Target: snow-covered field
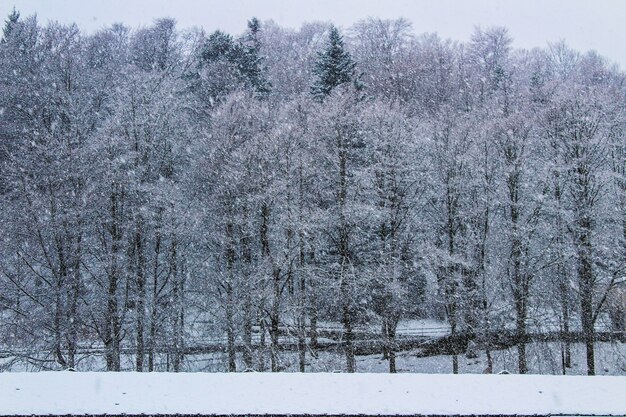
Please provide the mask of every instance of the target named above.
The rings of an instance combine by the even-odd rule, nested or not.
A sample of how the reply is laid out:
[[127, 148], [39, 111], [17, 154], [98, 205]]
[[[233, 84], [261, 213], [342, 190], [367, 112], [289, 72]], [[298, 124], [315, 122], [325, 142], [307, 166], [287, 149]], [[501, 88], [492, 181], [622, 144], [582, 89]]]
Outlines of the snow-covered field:
[[172, 374], [43, 372], [39, 373], [0, 373], [0, 416], [14, 415], [157, 414], [244, 415], [252, 414], [365, 415], [533, 415], [564, 414], [613, 415], [626, 414], [626, 377], [584, 377], [562, 376], [381, 374], [300, 374], [294, 373], [272, 374], [250, 373], [243, 374], [205, 373]]
[[[557, 375], [562, 374], [560, 347], [558, 342], [548, 342], [546, 343], [531, 343], [527, 345], [527, 357], [530, 374], [548, 374]], [[442, 355], [426, 357], [419, 357], [417, 351], [409, 351], [397, 353], [397, 362], [398, 372], [439, 373], [452, 373], [452, 356]], [[616, 342], [602, 342], [596, 344], [596, 375], [626, 375], [626, 343]], [[491, 351], [494, 372], [499, 372], [505, 370], [513, 373], [517, 373], [517, 353], [516, 346], [505, 350]], [[382, 359], [382, 355], [357, 356], [357, 365], [360, 372], [388, 372], [388, 362]], [[463, 355], [459, 355], [459, 363], [460, 373], [483, 373], [487, 365], [486, 357], [484, 352], [478, 351], [478, 357], [471, 359]], [[568, 375], [585, 375], [587, 371], [584, 345], [580, 343], [572, 344], [572, 367], [565, 370]], [[343, 363], [339, 358], [339, 366]]]
[[[401, 373], [417, 373], [444, 374], [452, 372], [452, 358], [448, 355], [421, 357], [418, 351], [397, 352], [397, 370]], [[562, 374], [560, 347], [558, 342], [538, 343], [527, 344], [527, 356], [529, 372], [533, 374], [547, 374], [558, 375]], [[596, 366], [596, 374], [601, 375], [626, 375], [626, 343], [616, 342], [599, 342], [595, 344]], [[307, 372], [331, 372], [345, 370], [345, 358], [341, 352], [318, 352], [317, 358], [307, 355]], [[227, 367], [227, 358], [225, 354], [186, 356], [186, 369], [192, 371], [225, 371]], [[495, 373], [505, 370], [513, 373], [517, 373], [517, 349], [513, 347], [508, 349], [492, 351], [493, 369]], [[381, 354], [356, 357], [358, 372], [381, 373], [388, 372], [388, 361], [383, 359]], [[477, 358], [468, 358], [464, 355], [459, 355], [459, 363], [460, 373], [480, 374], [486, 369], [487, 363], [484, 352], [478, 351]], [[572, 367], [565, 370], [568, 375], [586, 375], [585, 349], [583, 344], [575, 342], [572, 346]], [[281, 370], [296, 372], [298, 368], [298, 353], [281, 352]], [[238, 369], [244, 369], [241, 363]], [[129, 368], [133, 364], [129, 362]]]
[[[539, 342], [527, 344], [527, 353], [529, 372], [533, 374], [547, 374], [558, 375], [562, 374], [560, 347], [558, 342]], [[421, 357], [418, 351], [397, 352], [397, 369], [399, 373], [413, 373], [446, 374], [452, 372], [452, 358], [448, 355]], [[626, 343], [618, 342], [599, 342], [595, 344], [596, 370], [598, 375], [626, 376]], [[223, 372], [227, 370], [228, 360], [226, 353], [186, 355], [183, 365], [183, 371], [192, 372]], [[333, 372], [345, 369], [345, 356], [340, 352], [317, 352], [317, 358], [307, 353], [306, 372]], [[513, 347], [509, 349], [492, 351], [494, 373], [506, 370], [515, 374], [517, 370], [517, 349]], [[383, 359], [381, 354], [356, 357], [358, 372], [381, 373], [388, 372], [388, 361]], [[464, 355], [459, 355], [459, 365], [460, 373], [480, 374], [485, 370], [487, 364], [484, 352], [478, 351], [477, 358], [468, 358]], [[582, 343], [574, 343], [572, 347], [572, 367], [565, 370], [568, 375], [586, 375], [585, 349]], [[77, 369], [81, 371], [105, 371], [104, 358], [100, 355], [91, 355], [79, 358]], [[294, 352], [280, 352], [279, 357], [281, 370], [287, 372], [298, 372], [298, 354]], [[41, 370], [41, 364], [37, 362], [29, 365], [20, 360], [9, 366], [12, 357], [0, 359], [0, 366], [4, 365], [8, 371], [34, 371]], [[122, 355], [122, 370], [129, 371], [133, 370], [135, 358], [131, 355]], [[158, 355], [157, 371], [165, 371], [167, 359], [166, 355]], [[243, 364], [239, 355], [238, 370], [244, 370]], [[266, 356], [266, 366], [269, 366], [269, 358]]]

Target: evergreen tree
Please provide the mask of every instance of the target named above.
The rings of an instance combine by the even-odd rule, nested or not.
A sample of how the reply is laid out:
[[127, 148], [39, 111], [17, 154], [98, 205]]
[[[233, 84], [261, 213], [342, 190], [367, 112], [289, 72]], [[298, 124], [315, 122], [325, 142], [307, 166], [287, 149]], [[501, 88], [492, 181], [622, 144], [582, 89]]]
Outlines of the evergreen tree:
[[265, 75], [267, 71], [264, 65], [264, 58], [260, 55], [261, 43], [259, 37], [261, 26], [258, 18], [252, 18], [248, 23], [248, 31], [241, 46], [241, 59], [239, 65], [239, 71], [244, 78], [260, 97], [264, 97], [270, 92], [271, 86]]
[[260, 49], [260, 41], [259, 36], [261, 29], [261, 25], [259, 20], [255, 16], [247, 22], [248, 30], [244, 38], [244, 42], [248, 44], [252, 48], [253, 48], [258, 52]]
[[345, 50], [343, 38], [335, 26], [331, 26], [327, 45], [326, 49], [318, 54], [318, 59], [315, 65], [314, 72], [317, 78], [311, 89], [312, 94], [321, 101], [336, 87], [343, 84], [353, 82], [357, 90], [362, 90], [362, 86], [356, 73], [356, 63], [352, 58], [349, 52]]
[[5, 22], [5, 26], [3, 29], [3, 35], [2, 42], [6, 42], [11, 33], [18, 22], [20, 17], [20, 13], [14, 8], [13, 9], [7, 20]]
[[260, 25], [257, 19], [253, 19], [248, 23], [249, 31], [243, 40], [236, 40], [230, 35], [217, 31], [210, 35], [201, 54], [201, 66], [215, 66], [213, 71], [219, 73], [219, 77], [225, 79], [218, 86], [213, 95], [218, 96], [225, 95], [241, 87], [248, 88], [263, 98], [270, 90], [270, 83], [266, 80], [263, 59], [260, 55], [260, 43], [258, 36]]
[[201, 56], [202, 60], [206, 62], [219, 60], [220, 59], [232, 60], [234, 57], [235, 43], [232, 36], [221, 31], [217, 30], [210, 35], [206, 41]]

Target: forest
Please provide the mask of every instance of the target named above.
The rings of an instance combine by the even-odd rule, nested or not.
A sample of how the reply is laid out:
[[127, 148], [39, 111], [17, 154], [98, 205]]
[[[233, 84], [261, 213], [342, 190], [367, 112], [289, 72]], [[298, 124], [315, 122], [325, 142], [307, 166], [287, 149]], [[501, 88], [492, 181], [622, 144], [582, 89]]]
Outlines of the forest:
[[[561, 42], [530, 50], [512, 48], [512, 35], [503, 27], [477, 28], [467, 42], [442, 39], [437, 34], [422, 34], [407, 21], [370, 18], [345, 29], [326, 23], [308, 23], [296, 30], [251, 18], [240, 35], [177, 27], [174, 19], [164, 18], [137, 30], [120, 23], [93, 33], [82, 33], [76, 25], [46, 23], [14, 11], [5, 21], [0, 44], [0, 368], [158, 371], [188, 371], [190, 354], [214, 345], [224, 371], [283, 371], [286, 356], [295, 352], [296, 370], [307, 371], [307, 362], [332, 339], [344, 372], [355, 372], [365, 328], [388, 362], [388, 372], [396, 372], [400, 322], [432, 318], [447, 324], [451, 349], [450, 372], [457, 373], [467, 340], [489, 358], [504, 333], [511, 337], [519, 374], [528, 372], [527, 345], [540, 333], [561, 341], [564, 371], [570, 364], [570, 344], [583, 343], [587, 374], [596, 374], [595, 347], [608, 331], [624, 335], [626, 256], [626, 77], [618, 66], [594, 52], [577, 52]], [[84, 358], [102, 358], [95, 366]]]

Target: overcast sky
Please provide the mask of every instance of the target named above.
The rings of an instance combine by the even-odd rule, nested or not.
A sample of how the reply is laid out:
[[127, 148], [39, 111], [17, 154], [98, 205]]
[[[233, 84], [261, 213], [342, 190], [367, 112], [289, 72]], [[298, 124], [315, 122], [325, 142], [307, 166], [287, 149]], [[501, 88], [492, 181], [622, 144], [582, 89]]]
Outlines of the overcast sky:
[[24, 16], [37, 13], [40, 21], [56, 20], [63, 23], [75, 22], [88, 33], [116, 22], [122, 22], [133, 27], [148, 25], [157, 17], [175, 17], [180, 28], [200, 26], [209, 31], [219, 29], [235, 34], [243, 32], [247, 19], [254, 16], [262, 20], [272, 19], [281, 25], [296, 28], [306, 21], [330, 21], [344, 28], [365, 17], [395, 18], [403, 17], [411, 21], [416, 33], [437, 32], [441, 37], [464, 41], [468, 40], [475, 25], [485, 27], [500, 25], [508, 27], [517, 47], [529, 48], [564, 39], [570, 46], [580, 51], [593, 49], [626, 69], [626, 0], [244, 0], [9, 0], [0, 0], [0, 15], [7, 16], [14, 5]]

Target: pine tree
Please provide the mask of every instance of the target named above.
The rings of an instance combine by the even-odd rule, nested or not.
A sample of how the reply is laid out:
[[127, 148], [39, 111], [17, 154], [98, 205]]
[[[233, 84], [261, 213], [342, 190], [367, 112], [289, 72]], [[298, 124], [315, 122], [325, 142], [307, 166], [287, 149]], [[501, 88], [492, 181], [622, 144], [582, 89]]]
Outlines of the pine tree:
[[264, 58], [260, 55], [261, 43], [259, 37], [261, 26], [258, 18], [252, 18], [248, 23], [248, 31], [241, 46], [241, 58], [239, 64], [239, 70], [242, 75], [260, 97], [264, 97], [270, 92], [271, 86], [265, 75], [266, 69], [263, 62]]
[[6, 42], [6, 41], [10, 35], [15, 26], [18, 22], [20, 17], [20, 13], [14, 8], [13, 9], [7, 20], [5, 22], [5, 26], [3, 29], [3, 35], [2, 42]]
[[259, 34], [261, 30], [261, 25], [259, 20], [255, 16], [247, 22], [248, 30], [244, 38], [244, 42], [248, 44], [249, 46], [257, 51], [260, 49], [260, 45]]
[[362, 86], [356, 73], [356, 63], [352, 58], [349, 52], [345, 50], [343, 38], [336, 27], [331, 25], [328, 42], [326, 49], [318, 54], [318, 59], [315, 65], [314, 72], [317, 78], [311, 89], [312, 94], [321, 101], [332, 92], [335, 87], [347, 83], [353, 82], [357, 90], [361, 90]]
[[263, 64], [263, 59], [260, 54], [260, 41], [258, 37], [260, 30], [260, 23], [254, 17], [248, 24], [249, 31], [242, 40], [235, 40], [231, 35], [218, 31], [211, 34], [207, 40], [201, 55], [202, 65], [221, 62], [225, 64], [230, 77], [226, 74], [219, 75], [227, 79], [220, 85], [214, 95], [225, 95], [243, 86], [253, 91], [261, 97], [265, 96], [269, 93], [271, 85], [266, 78], [266, 71]]

